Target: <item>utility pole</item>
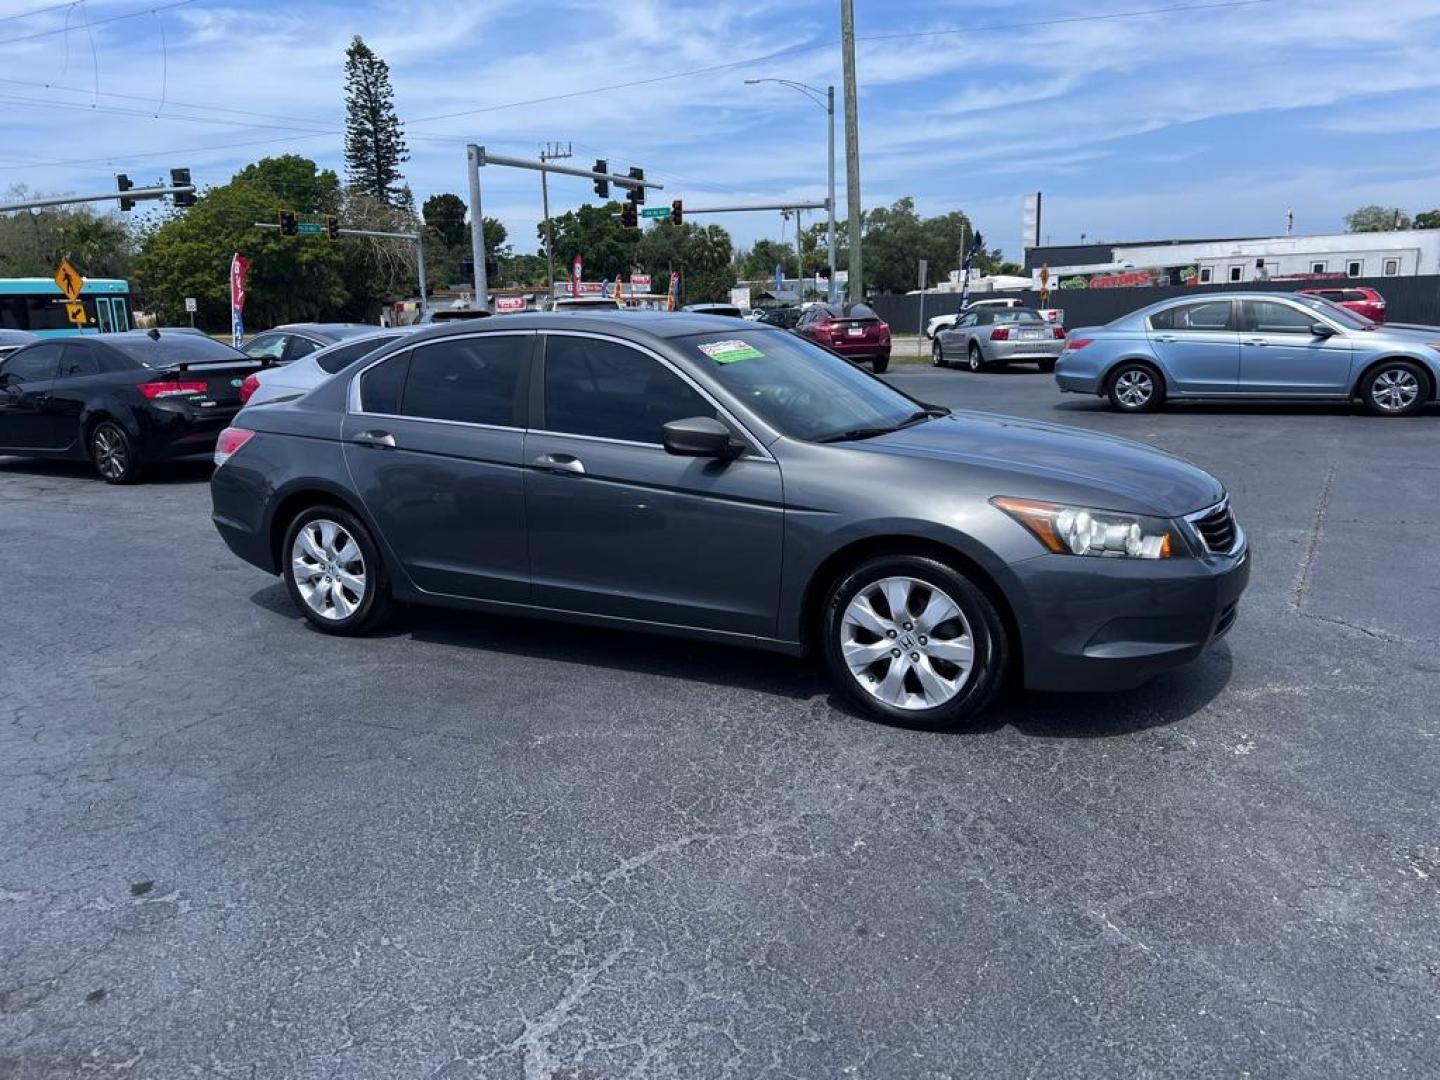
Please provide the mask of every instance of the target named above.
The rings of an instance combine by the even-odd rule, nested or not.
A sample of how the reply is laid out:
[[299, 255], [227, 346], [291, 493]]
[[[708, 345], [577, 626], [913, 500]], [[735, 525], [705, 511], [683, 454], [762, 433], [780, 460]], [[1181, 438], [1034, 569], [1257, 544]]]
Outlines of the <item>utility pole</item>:
[[847, 196], [849, 223], [849, 296], [852, 302], [863, 300], [864, 296], [860, 185], [859, 160], [858, 110], [855, 65], [855, 44], [853, 0], [842, 0], [841, 4], [847, 183]]
[[[548, 202], [548, 172], [542, 170], [542, 195], [547, 254], [547, 277], [548, 295], [553, 297], [554, 275], [553, 246], [553, 234]], [[572, 145], [567, 143], [563, 152], [557, 143], [546, 143], [539, 156], [542, 163], [550, 161], [567, 159], [572, 156]]]

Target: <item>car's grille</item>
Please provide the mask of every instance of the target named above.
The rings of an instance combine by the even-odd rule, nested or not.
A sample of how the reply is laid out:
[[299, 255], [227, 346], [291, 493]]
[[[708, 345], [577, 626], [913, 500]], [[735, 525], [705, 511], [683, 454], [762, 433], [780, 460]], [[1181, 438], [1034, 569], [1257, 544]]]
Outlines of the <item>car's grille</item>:
[[1233, 513], [1227, 500], [1199, 515], [1189, 519], [1209, 552], [1217, 554], [1228, 554], [1234, 549], [1238, 533]]

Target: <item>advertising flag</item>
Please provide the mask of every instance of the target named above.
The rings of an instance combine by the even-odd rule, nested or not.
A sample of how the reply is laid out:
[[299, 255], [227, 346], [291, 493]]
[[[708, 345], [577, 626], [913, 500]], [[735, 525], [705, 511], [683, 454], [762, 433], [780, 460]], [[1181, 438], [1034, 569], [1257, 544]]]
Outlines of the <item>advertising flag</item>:
[[246, 279], [250, 265], [249, 260], [236, 251], [232, 257], [229, 276], [230, 284], [230, 296], [232, 319], [232, 343], [238, 349], [244, 340], [243, 312], [246, 295]]
[[679, 308], [681, 296], [681, 273], [677, 270], [672, 272], [667, 301], [667, 310], [674, 311]]
[[572, 297], [579, 297], [581, 294], [581, 285], [583, 269], [583, 263], [581, 254], [577, 253], [574, 257], [572, 265], [571, 284], [571, 293]]
[[977, 231], [973, 235], [971, 244], [964, 257], [961, 269], [961, 288], [958, 311], [963, 312], [968, 302], [970, 271], [975, 254], [983, 249], [983, 236]]

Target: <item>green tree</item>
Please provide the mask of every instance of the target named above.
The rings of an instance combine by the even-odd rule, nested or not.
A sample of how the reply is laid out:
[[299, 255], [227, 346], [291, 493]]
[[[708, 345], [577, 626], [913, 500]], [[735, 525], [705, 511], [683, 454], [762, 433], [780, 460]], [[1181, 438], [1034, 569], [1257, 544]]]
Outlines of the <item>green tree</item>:
[[458, 195], [450, 193], [438, 193], [426, 199], [421, 210], [425, 224], [449, 246], [458, 247], [469, 241], [468, 206]]
[[23, 211], [0, 217], [0, 277], [35, 276], [50, 277], [63, 257], [68, 257], [85, 276], [129, 278], [133, 267], [135, 243], [126, 226], [115, 215], [100, 215], [84, 206], [73, 208], [55, 208], [37, 212]]
[[1345, 217], [1347, 230], [1351, 232], [1383, 232], [1410, 228], [1412, 223], [1409, 215], [1399, 208], [1371, 204], [1357, 209]]
[[727, 231], [717, 225], [702, 227], [688, 223], [678, 228], [663, 218], [644, 229], [635, 252], [635, 264], [652, 276], [652, 289], [662, 291], [667, 287], [670, 273], [681, 272], [685, 302], [728, 301], [730, 288], [735, 282], [732, 241]]
[[1429, 229], [1440, 228], [1440, 209], [1437, 209], [1418, 213], [1415, 217], [1414, 222], [1414, 227], [1418, 229]]
[[[629, 272], [636, 260], [636, 253], [641, 237], [641, 231], [622, 228], [619, 217], [620, 202], [612, 201], [600, 206], [585, 204], [552, 220], [555, 243], [556, 273], [563, 278], [577, 252], [582, 256], [585, 276], [588, 280], [611, 279]], [[540, 245], [540, 254], [544, 256], [544, 228], [542, 224], [536, 227]]]
[[185, 320], [184, 298], [193, 295], [198, 302], [197, 324], [215, 332], [229, 326], [228, 271], [232, 255], [238, 251], [251, 260], [245, 316], [247, 327], [262, 328], [286, 321], [336, 318], [349, 302], [343, 246], [320, 238], [283, 237], [275, 230], [256, 230], [253, 223], [274, 221], [281, 208], [311, 211], [312, 207], [296, 205], [300, 197], [312, 199], [318, 208], [340, 207], [342, 199], [336, 175], [303, 158], [290, 155], [277, 159], [267, 159], [240, 171], [229, 183], [206, 190], [186, 212], [173, 211], [151, 225], [143, 237], [134, 275], [141, 304], [155, 311], [164, 324], [178, 325]]
[[787, 279], [796, 273], [796, 257], [794, 247], [788, 243], [782, 243], [766, 238], [761, 238], [747, 251], [740, 253], [737, 258], [737, 270], [740, 278], [751, 281], [772, 281], [776, 264], [781, 266]]
[[349, 185], [360, 192], [394, 206], [411, 205], [409, 189], [404, 186], [400, 166], [410, 157], [395, 106], [388, 65], [356, 35], [346, 51], [345, 92], [347, 115], [345, 139], [345, 156]]

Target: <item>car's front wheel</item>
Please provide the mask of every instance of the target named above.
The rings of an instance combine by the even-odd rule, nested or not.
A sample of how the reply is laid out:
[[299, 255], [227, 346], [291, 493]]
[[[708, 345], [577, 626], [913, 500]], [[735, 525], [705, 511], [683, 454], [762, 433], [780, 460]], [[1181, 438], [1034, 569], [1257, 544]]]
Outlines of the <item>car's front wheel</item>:
[[990, 704], [1001, 685], [1008, 662], [1010, 646], [1003, 621], [988, 597], [969, 578], [943, 562], [914, 554], [872, 558], [845, 575], [829, 593], [822, 630], [825, 661], [833, 681], [844, 696], [871, 715], [903, 725], [931, 729], [952, 729], [979, 716]]
[[1425, 402], [1426, 376], [1422, 369], [1414, 362], [1398, 359], [1382, 363], [1366, 374], [1361, 389], [1362, 397], [1367, 408], [1373, 414], [1387, 417], [1408, 416], [1420, 411]]
[[1107, 395], [1113, 408], [1125, 412], [1147, 412], [1157, 410], [1164, 400], [1164, 385], [1155, 369], [1144, 363], [1133, 362], [1122, 364], [1112, 373], [1108, 383]]
[[306, 510], [296, 517], [287, 531], [282, 551], [284, 580], [293, 603], [312, 625], [328, 634], [359, 635], [377, 627], [389, 615], [392, 604], [379, 553], [367, 527], [354, 515], [340, 507], [322, 506]]

